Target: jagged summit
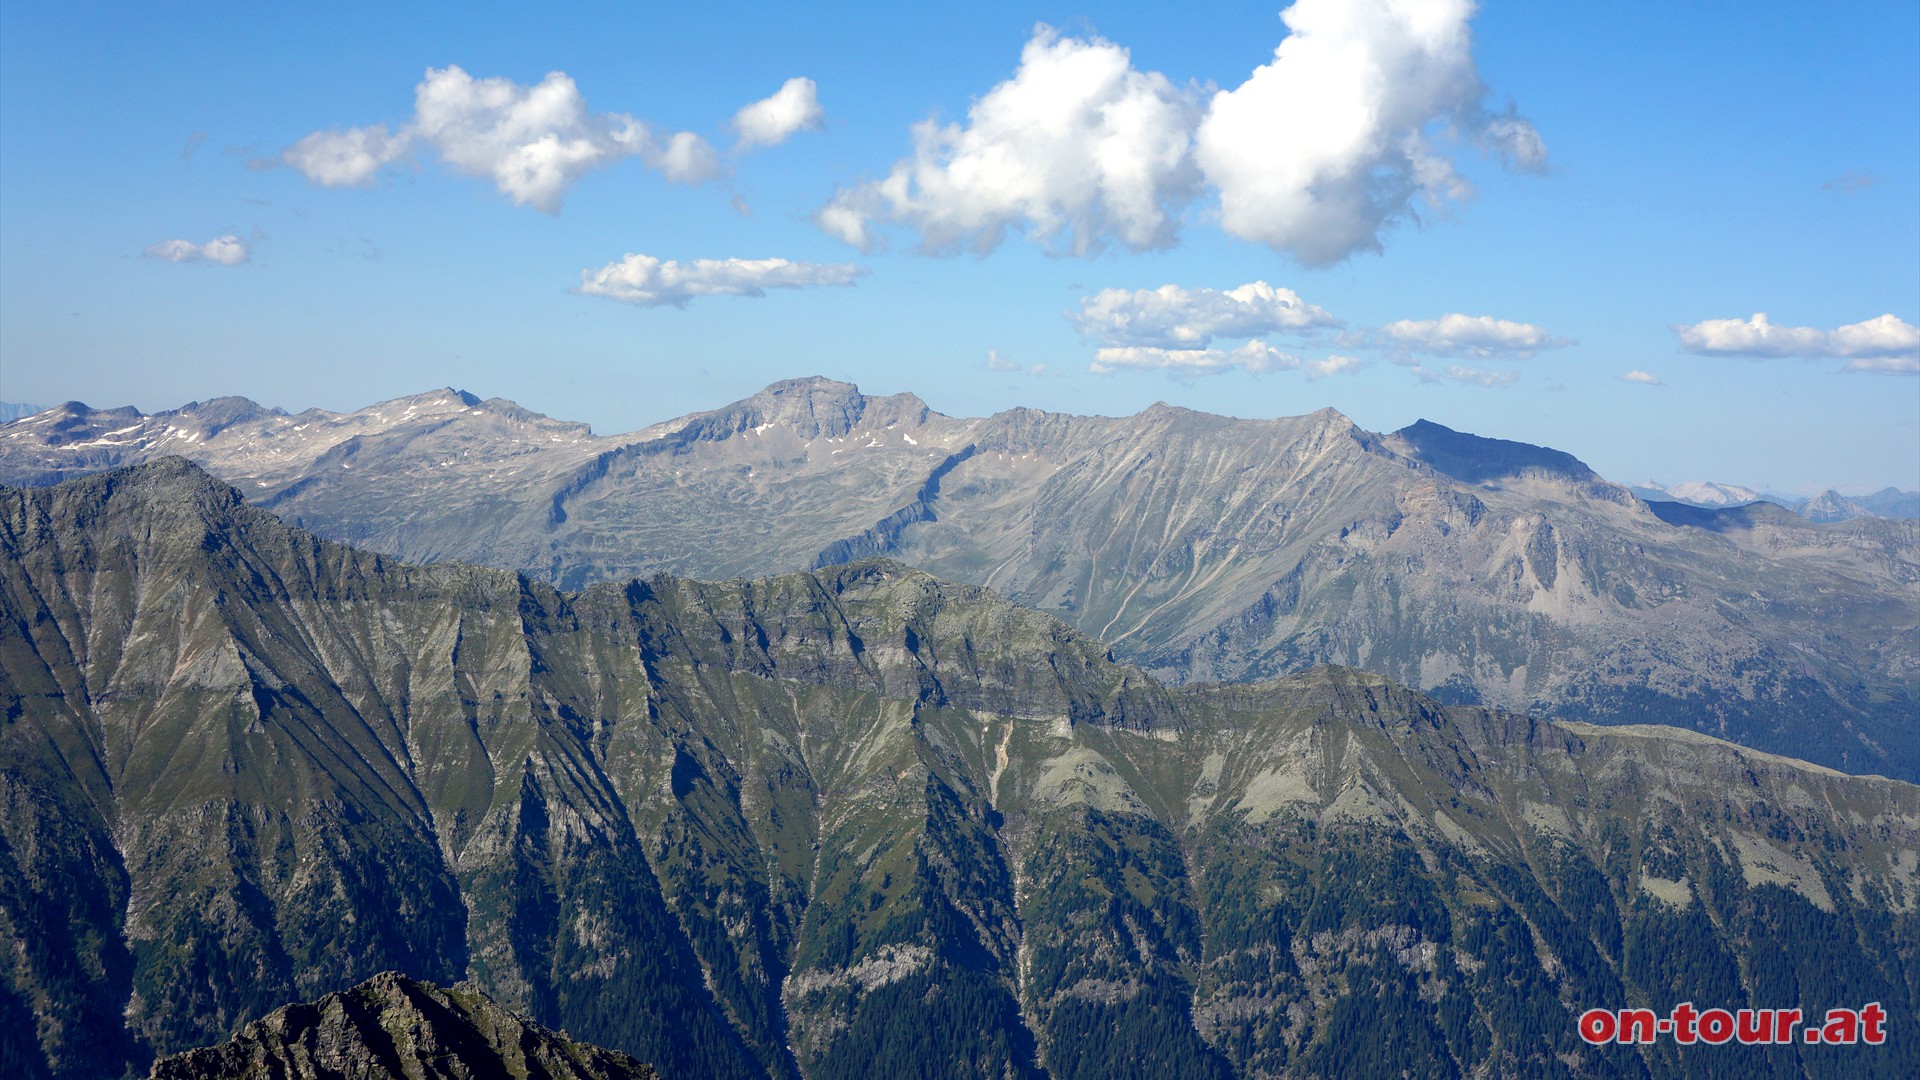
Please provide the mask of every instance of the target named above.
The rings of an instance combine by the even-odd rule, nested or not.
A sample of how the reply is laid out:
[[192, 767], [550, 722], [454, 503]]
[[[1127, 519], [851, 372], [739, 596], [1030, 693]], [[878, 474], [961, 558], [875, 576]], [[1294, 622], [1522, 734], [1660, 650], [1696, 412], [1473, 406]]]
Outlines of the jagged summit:
[[881, 427], [902, 421], [918, 426], [932, 414], [924, 402], [912, 393], [873, 398], [864, 394], [852, 384], [816, 376], [775, 382], [747, 398], [724, 407], [688, 418], [685, 429], [703, 439], [723, 439], [740, 433], [774, 427], [786, 429], [802, 439], [842, 438], [862, 424]]
[[350, 989], [326, 995], [313, 1002], [286, 1006], [247, 1026], [225, 1043], [156, 1061], [149, 1080], [333, 1080], [337, 1078], [382, 1076], [420, 1080], [491, 1080], [505, 1076], [533, 1080], [654, 1080], [655, 1070], [625, 1054], [574, 1041], [511, 1012], [471, 987], [444, 988], [388, 971]]

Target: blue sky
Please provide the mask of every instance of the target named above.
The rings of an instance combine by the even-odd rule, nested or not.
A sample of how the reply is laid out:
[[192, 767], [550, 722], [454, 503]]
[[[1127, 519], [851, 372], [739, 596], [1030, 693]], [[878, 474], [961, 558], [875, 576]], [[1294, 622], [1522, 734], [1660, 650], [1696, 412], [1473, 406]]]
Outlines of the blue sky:
[[878, 392], [914, 391], [944, 413], [978, 415], [1017, 405], [1124, 415], [1158, 400], [1242, 416], [1292, 415], [1331, 405], [1377, 431], [1428, 418], [1460, 429], [1563, 447], [1618, 481], [1712, 479], [1787, 492], [1920, 485], [1920, 9], [1911, 3], [1602, 5], [1300, 2], [1209, 5], [1207, 17], [1134, 5], [576, 5], [561, 13], [504, 5], [425, 13], [379, 5], [290, 14], [264, 7], [13, 3], [0, 8], [0, 399], [162, 408], [233, 392], [289, 408], [347, 408], [448, 384], [617, 432], [736, 399], [777, 378], [824, 373]]

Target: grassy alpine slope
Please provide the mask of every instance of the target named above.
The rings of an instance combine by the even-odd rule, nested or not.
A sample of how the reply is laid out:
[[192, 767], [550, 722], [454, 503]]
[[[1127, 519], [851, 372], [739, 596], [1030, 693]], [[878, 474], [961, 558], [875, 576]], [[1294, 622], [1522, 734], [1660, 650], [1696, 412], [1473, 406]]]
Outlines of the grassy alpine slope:
[[[413, 566], [320, 540], [284, 524], [185, 462], [169, 460], [0, 497], [0, 1031], [0, 1064], [10, 1075], [88, 1077], [139, 1073], [154, 1056], [219, 1041], [283, 1004], [341, 990], [388, 968], [444, 984], [463, 979], [540, 1023], [686, 1076], [1909, 1075], [1920, 1047], [1920, 787], [1825, 769], [1670, 728], [1594, 728], [1436, 702], [1374, 675], [1326, 666], [1260, 685], [1168, 687], [1112, 659], [1098, 640], [989, 592], [877, 560], [757, 581], [626, 580], [567, 594], [514, 573], [453, 564]], [[1586, 1047], [1573, 1030], [1580, 1009], [1686, 1001], [1712, 1008], [1883, 1004], [1895, 1020], [1885, 1048]]]

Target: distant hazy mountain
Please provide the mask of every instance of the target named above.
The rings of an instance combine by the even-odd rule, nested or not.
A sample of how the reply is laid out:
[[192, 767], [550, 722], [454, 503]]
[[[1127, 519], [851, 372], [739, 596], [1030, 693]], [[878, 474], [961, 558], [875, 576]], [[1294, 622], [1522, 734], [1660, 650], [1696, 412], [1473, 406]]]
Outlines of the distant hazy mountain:
[[43, 410], [46, 406], [18, 403], [0, 402], [0, 423], [8, 423], [37, 413]]
[[1159, 405], [1131, 418], [1084, 417], [1017, 409], [984, 419], [943, 417], [912, 396], [867, 397], [848, 385], [817, 379], [785, 382], [726, 407], [613, 438], [449, 389], [346, 413], [285, 414], [232, 398], [149, 417], [65, 405], [0, 432], [0, 475], [32, 484], [170, 453], [185, 453], [296, 525], [412, 560], [456, 559], [522, 570], [567, 588], [669, 572], [707, 577], [753, 576], [884, 555], [956, 580], [985, 585], [1109, 641], [1120, 656], [1172, 681], [1260, 679], [1327, 662], [1368, 669], [1445, 697], [1597, 722], [1670, 722], [1851, 771], [1920, 777], [1920, 522], [1866, 518], [1819, 525], [1791, 515], [1643, 503], [1564, 452], [1418, 424], [1386, 436], [1364, 431], [1333, 410], [1277, 420], [1238, 420]]
[[505, 1010], [481, 993], [466, 989], [447, 990], [390, 972], [311, 1003], [289, 1005], [248, 1026], [226, 1043], [177, 1055], [155, 1063], [150, 1080], [341, 1080], [345, 1078], [403, 1077], [409, 1080], [656, 1080], [656, 1071], [626, 1055], [573, 1041]]
[[1843, 521], [1861, 517], [1873, 516], [1910, 519], [1920, 517], [1920, 493], [1904, 492], [1890, 486], [1870, 495], [1847, 497], [1831, 489], [1796, 506], [1798, 512], [1811, 520], [1822, 522]]
[[[472, 987], [548, 1028], [655, 1063], [666, 1077], [1054, 1077], [1912, 1075], [1920, 1054], [1920, 787], [1844, 774], [1666, 727], [1599, 728], [1435, 702], [1369, 674], [1324, 667], [1259, 685], [1169, 688], [1107, 658], [1102, 643], [993, 594], [881, 560], [719, 585], [661, 576], [565, 594], [519, 575], [449, 563], [422, 567], [312, 539], [178, 459], [35, 490], [0, 489], [0, 1059], [11, 1077], [109, 1078], [161, 1055], [240, 1036], [166, 1077], [337, 1054], [368, 1075], [414, 1075], [375, 1048], [564, 1051], [489, 1005], [392, 980], [248, 1023], [388, 971]], [[1732, 1008], [1882, 1004], [1896, 1024], [1885, 1047], [1585, 1046], [1574, 1019], [1592, 1004], [1670, 1006]]]
[[1866, 515], [1862, 509], [1835, 491], [1831, 489], [1810, 499], [1797, 509], [1801, 515], [1815, 522], [1835, 522], [1848, 520]]
[[1920, 492], [1907, 492], [1890, 486], [1868, 495], [1854, 497], [1850, 500], [1868, 512], [1882, 517], [1903, 518], [1920, 518]]
[[1669, 487], [1654, 481], [1649, 481], [1632, 489], [1636, 495], [1650, 499], [1657, 499], [1704, 507], [1732, 507], [1762, 500], [1765, 496], [1758, 492], [1738, 485], [1693, 481], [1676, 484]]

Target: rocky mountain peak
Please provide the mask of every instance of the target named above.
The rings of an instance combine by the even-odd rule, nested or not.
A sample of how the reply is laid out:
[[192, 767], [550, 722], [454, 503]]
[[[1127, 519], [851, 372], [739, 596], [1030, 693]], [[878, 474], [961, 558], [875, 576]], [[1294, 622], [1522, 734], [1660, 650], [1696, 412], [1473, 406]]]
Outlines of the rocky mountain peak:
[[16, 422], [6, 437], [10, 440], [25, 439], [47, 446], [65, 446], [92, 440], [102, 432], [112, 428], [138, 424], [144, 418], [138, 410], [130, 406], [101, 410], [93, 409], [83, 402], [73, 400], [57, 405]]
[[742, 432], [773, 427], [787, 430], [804, 440], [843, 437], [863, 423], [877, 427], [905, 423], [916, 426], [925, 422], [932, 412], [921, 399], [910, 393], [879, 397], [865, 395], [853, 384], [816, 376], [775, 382], [751, 396], [712, 412], [694, 415], [683, 430], [693, 439], [720, 440]]
[[1809, 500], [1801, 509], [1801, 514], [1809, 520], [1820, 523], [1844, 521], [1861, 516], [1866, 513], [1856, 502], [1841, 495], [1837, 490], [1829, 489]]
[[378, 1075], [435, 1080], [474, 1080], [506, 1076], [540, 1080], [648, 1080], [659, 1074], [626, 1054], [579, 1043], [510, 1012], [485, 995], [465, 986], [448, 990], [391, 971], [313, 1002], [286, 1006], [249, 1025], [226, 1043], [165, 1058], [154, 1065], [150, 1080], [307, 1080]]
[[278, 408], [269, 408], [243, 396], [222, 396], [202, 402], [196, 400], [170, 413], [156, 414], [155, 418], [164, 417], [192, 422], [202, 437], [210, 436], [236, 424], [265, 418], [286, 416], [285, 410]]
[[1535, 475], [1576, 483], [1588, 483], [1601, 479], [1584, 462], [1565, 452], [1521, 442], [1475, 436], [1422, 419], [1389, 435], [1388, 442], [1394, 450], [1425, 463], [1436, 471], [1470, 484], [1488, 484], [1504, 479]]
[[869, 402], [855, 385], [819, 377], [778, 381], [747, 398], [701, 417], [690, 425], [707, 438], [723, 438], [741, 431], [768, 426], [786, 428], [805, 439], [843, 436], [859, 422]]
[[[41, 490], [46, 501], [46, 514], [30, 513], [0, 525], [0, 534], [26, 547], [63, 529], [89, 522], [95, 539], [128, 538], [139, 544], [184, 537], [191, 548], [208, 535], [223, 534], [234, 528], [240, 515], [263, 515], [247, 508], [240, 493], [183, 457], [167, 456], [141, 466], [81, 477], [61, 487]], [[265, 520], [278, 527], [278, 521], [267, 516]]]

